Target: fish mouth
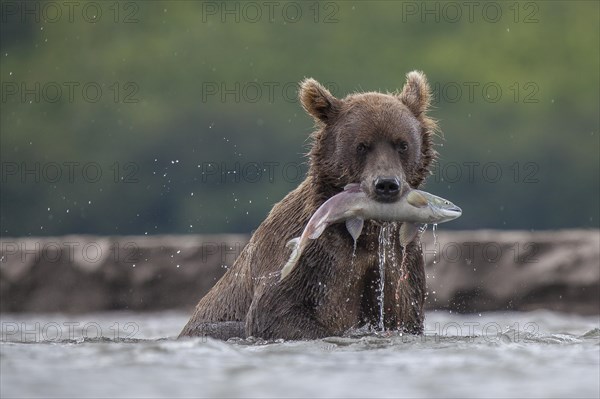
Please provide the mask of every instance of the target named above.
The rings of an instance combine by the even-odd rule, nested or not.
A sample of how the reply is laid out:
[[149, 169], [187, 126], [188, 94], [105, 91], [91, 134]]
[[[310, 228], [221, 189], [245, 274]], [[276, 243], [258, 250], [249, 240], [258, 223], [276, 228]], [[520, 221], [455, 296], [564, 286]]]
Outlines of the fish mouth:
[[461, 216], [462, 214], [462, 209], [457, 206], [454, 206], [450, 208], [444, 208], [439, 210], [439, 213], [444, 217], [444, 221], [448, 221], [453, 220]]
[[450, 212], [456, 213], [460, 215], [462, 214], [462, 210], [461, 208], [457, 206], [453, 206], [452, 208], [448, 209]]

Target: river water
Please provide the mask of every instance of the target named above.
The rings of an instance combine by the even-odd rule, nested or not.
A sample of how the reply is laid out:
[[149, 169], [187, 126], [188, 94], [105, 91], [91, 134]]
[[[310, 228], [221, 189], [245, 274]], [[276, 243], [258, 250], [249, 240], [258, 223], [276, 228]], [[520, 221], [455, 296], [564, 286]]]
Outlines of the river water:
[[461, 315], [438, 311], [428, 313], [426, 320], [426, 335], [417, 336], [357, 331], [346, 337], [335, 337], [313, 341], [267, 342], [252, 339], [226, 342], [203, 338], [176, 340], [176, 336], [187, 320], [188, 314], [178, 312], [128, 313], [119, 312], [91, 314], [85, 316], [1, 314], [2, 331], [0, 346], [0, 394], [2, 398], [25, 397], [351, 397], [598, 397], [600, 393], [600, 321], [598, 317], [583, 317], [543, 311], [523, 313], [492, 313]]

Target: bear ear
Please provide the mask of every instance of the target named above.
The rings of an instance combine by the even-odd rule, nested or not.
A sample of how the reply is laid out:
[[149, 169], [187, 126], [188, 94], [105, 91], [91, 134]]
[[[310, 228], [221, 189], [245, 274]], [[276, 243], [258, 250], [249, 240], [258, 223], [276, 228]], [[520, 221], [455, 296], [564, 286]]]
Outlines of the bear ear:
[[299, 97], [303, 107], [310, 115], [314, 117], [316, 121], [326, 124], [332, 123], [340, 111], [341, 101], [335, 97], [323, 86], [318, 82], [311, 78], [307, 78], [300, 83]]
[[425, 75], [420, 71], [411, 71], [406, 76], [407, 81], [399, 95], [400, 100], [407, 106], [416, 117], [421, 116], [428, 108], [430, 104], [430, 88]]

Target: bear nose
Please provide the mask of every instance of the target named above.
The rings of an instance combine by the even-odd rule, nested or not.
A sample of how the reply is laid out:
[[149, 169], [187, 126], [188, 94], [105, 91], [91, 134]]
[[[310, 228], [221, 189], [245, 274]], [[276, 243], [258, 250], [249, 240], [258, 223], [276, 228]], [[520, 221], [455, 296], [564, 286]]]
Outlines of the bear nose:
[[384, 199], [392, 199], [399, 194], [400, 188], [400, 183], [398, 179], [394, 177], [378, 177], [375, 182], [375, 192], [378, 197]]

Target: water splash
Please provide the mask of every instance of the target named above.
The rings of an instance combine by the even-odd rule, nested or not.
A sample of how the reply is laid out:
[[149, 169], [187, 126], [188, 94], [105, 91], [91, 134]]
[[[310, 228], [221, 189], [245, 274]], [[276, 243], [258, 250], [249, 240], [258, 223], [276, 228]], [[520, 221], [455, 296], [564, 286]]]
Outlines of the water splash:
[[434, 241], [433, 245], [434, 253], [433, 252], [434, 257], [433, 264], [437, 263], [437, 233], [436, 235], [437, 227], [437, 223], [434, 223], [432, 227], [432, 229]]
[[[365, 328], [347, 331], [343, 337], [330, 337], [322, 339], [281, 341], [256, 338], [232, 338], [227, 342], [205, 337], [174, 339], [189, 318], [188, 312], [166, 311], [145, 313], [116, 311], [72, 316], [57, 314], [3, 314], [1, 322], [19, 327], [18, 335], [0, 340], [1, 361], [12, 366], [2, 368], [2, 396], [39, 397], [40, 387], [21, 378], [26, 370], [44, 382], [45, 396], [62, 397], [71, 396], [74, 391], [92, 392], [98, 397], [139, 396], [140, 392], [175, 392], [180, 396], [198, 396], [198, 385], [189, 383], [189, 374], [203, 375], [203, 391], [209, 396], [239, 396], [243, 391], [248, 396], [282, 396], [289, 392], [289, 385], [298, 386], [297, 396], [312, 397], [331, 389], [331, 372], [335, 369], [335, 377], [346, 382], [337, 389], [339, 396], [373, 396], [373, 392], [398, 392], [398, 366], [419, 365], [418, 372], [402, 381], [402, 390], [423, 397], [439, 396], [440, 387], [430, 382], [441, 374], [453, 375], [451, 390], [457, 396], [490, 397], [490, 386], [497, 387], [496, 396], [513, 397], [534, 387], [541, 396], [549, 397], [564, 392], [571, 392], [574, 397], [598, 397], [598, 353], [600, 335], [597, 316], [576, 316], [548, 311], [520, 312], [494, 312], [456, 317], [442, 311], [428, 313], [424, 335], [401, 334], [398, 330], [377, 335]], [[86, 333], [84, 325], [92, 321], [100, 325], [103, 332], [113, 338], [112, 324], [133, 322], [140, 327], [134, 341], [77, 338]], [[32, 326], [51, 326], [46, 332], [53, 333], [52, 323], [59, 323], [64, 339], [76, 323], [74, 341], [17, 343], [11, 341], [27, 334], [22, 326]], [[171, 380], [157, 377], [164, 373], [164, 365], [177, 363], [185, 373], [173, 373]], [[248, 371], [255, 380], [271, 382], [267, 388], [254, 384], [242, 391]], [[367, 369], [376, 370], [377, 377], [370, 382], [355, 377]], [[298, 384], [298, 373], [311, 369], [311, 384]], [[119, 381], [127, 375], [127, 384], [119, 385], [117, 390], [105, 381]], [[468, 373], [457, 373], [457, 363], [471, 365]], [[240, 374], [240, 381], [223, 384], [224, 377]], [[539, 328], [535, 332], [522, 328], [533, 320]], [[42, 327], [37, 327], [36, 338], [43, 338]], [[67, 380], [75, 368], [79, 378]], [[86, 332], [95, 337], [97, 329], [89, 328]], [[488, 384], [471, 384], [475, 380], [485, 380]], [[535, 372], [527, 372], [535, 363]]]
[[379, 266], [379, 294], [378, 298], [379, 306], [379, 321], [378, 326], [380, 331], [384, 331], [384, 304], [385, 274], [385, 267], [388, 255], [387, 250], [392, 243], [391, 237], [392, 229], [392, 225], [389, 223], [384, 223], [380, 229], [378, 254]]
[[399, 241], [392, 238], [397, 234], [399, 234], [399, 227], [392, 224], [390, 228], [390, 237], [389, 235], [390, 246], [389, 261], [392, 268], [394, 269], [397, 267], [396, 250], [396, 246]]
[[[357, 241], [355, 239], [354, 241], [353, 250], [351, 258], [350, 269], [350, 274], [353, 275], [354, 273], [354, 264], [356, 256], [357, 245]], [[349, 279], [348, 278], [346, 285], [347, 288], [350, 288], [351, 284]]]

